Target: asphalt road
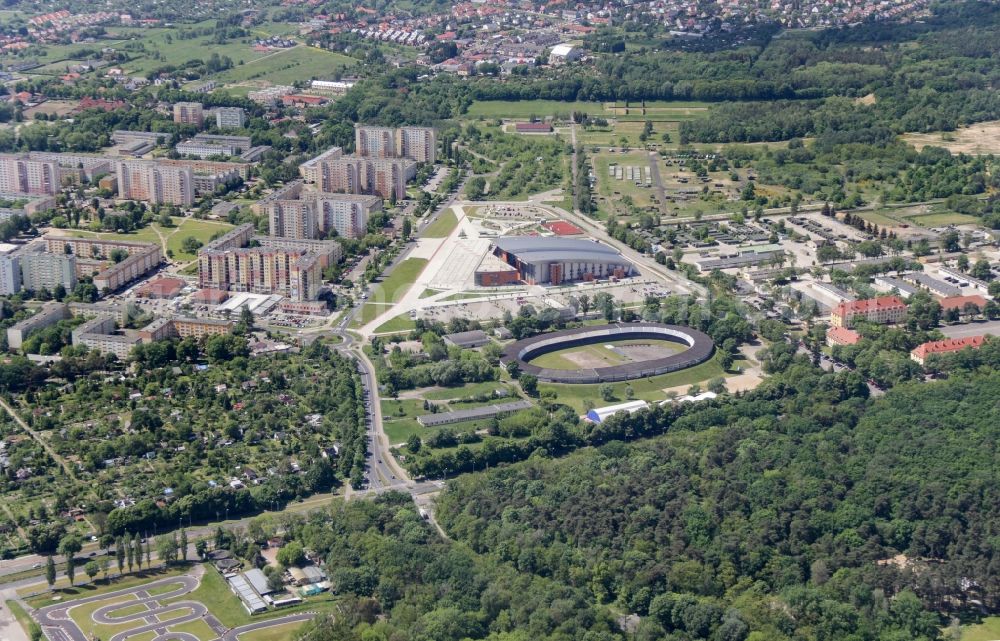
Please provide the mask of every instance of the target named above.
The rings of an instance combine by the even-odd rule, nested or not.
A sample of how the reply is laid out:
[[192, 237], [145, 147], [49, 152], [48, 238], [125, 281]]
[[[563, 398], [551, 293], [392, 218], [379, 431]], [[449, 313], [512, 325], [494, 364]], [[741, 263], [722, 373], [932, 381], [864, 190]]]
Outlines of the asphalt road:
[[948, 326], [939, 328], [944, 335], [949, 338], [964, 338], [974, 336], [989, 335], [1000, 336], [1000, 321], [980, 321], [971, 323]]

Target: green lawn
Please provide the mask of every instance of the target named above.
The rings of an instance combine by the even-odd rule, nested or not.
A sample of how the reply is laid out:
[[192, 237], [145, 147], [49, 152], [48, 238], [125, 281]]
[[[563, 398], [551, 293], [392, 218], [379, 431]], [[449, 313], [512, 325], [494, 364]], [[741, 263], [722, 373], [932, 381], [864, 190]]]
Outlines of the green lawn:
[[[870, 222], [881, 227], [897, 227], [900, 223], [898, 220], [891, 218], [884, 213], [880, 213], [877, 211], [863, 211], [856, 214], [864, 220]], [[892, 210], [883, 210], [887, 213]]]
[[[647, 188], [645, 181], [645, 170], [650, 167], [650, 158], [648, 153], [644, 151], [632, 151], [625, 153], [603, 153], [593, 156], [594, 170], [597, 178], [598, 194], [614, 202], [620, 201], [623, 197], [628, 196], [637, 207], [646, 207], [652, 204], [651, 197], [656, 193], [651, 183]], [[625, 173], [627, 167], [637, 168], [641, 172], [639, 180], [629, 179]], [[610, 175], [608, 168], [612, 166], [621, 167], [623, 174], [622, 180]], [[635, 184], [639, 182], [642, 186]]]
[[369, 301], [364, 303], [354, 322], [355, 326], [360, 326], [368, 323], [389, 309], [389, 304], [398, 302], [407, 292], [426, 265], [428, 260], [419, 258], [408, 258], [395, 266], [391, 273], [373, 288]]
[[241, 604], [238, 598], [228, 587], [223, 577], [213, 568], [206, 565], [204, 574], [198, 588], [191, 592], [176, 598], [167, 600], [167, 602], [190, 600], [200, 602], [225, 625], [231, 628], [240, 626], [250, 622], [251, 618]]
[[283, 624], [246, 633], [240, 636], [240, 641], [286, 641], [292, 638], [293, 633], [303, 625], [302, 621], [294, 623]]
[[488, 118], [526, 119], [533, 116], [541, 118], [557, 114], [569, 117], [575, 110], [597, 116], [606, 115], [603, 103], [597, 102], [567, 102], [547, 100], [527, 100], [525, 101], [476, 101], [468, 108], [467, 115], [474, 118], [482, 116]]
[[375, 333], [394, 333], [409, 332], [415, 328], [415, 321], [407, 314], [401, 314], [380, 325], [375, 329]]
[[290, 84], [297, 81], [329, 76], [338, 68], [346, 69], [355, 65], [358, 61], [354, 58], [312, 47], [301, 45], [296, 47], [267, 54], [243, 65], [234, 67], [212, 77], [219, 81], [229, 83], [242, 83], [250, 81], [265, 81], [275, 84]]
[[430, 289], [424, 289], [421, 293], [419, 297], [420, 299], [427, 298], [433, 296], [442, 292], [442, 290]]
[[978, 218], [968, 215], [955, 212], [943, 212], [907, 217], [907, 220], [925, 227], [937, 227], [951, 225], [956, 225], [975, 224], [979, 222]]
[[454, 230], [458, 223], [457, 218], [453, 210], [450, 208], [440, 214], [434, 222], [424, 228], [420, 235], [421, 237], [432, 238], [444, 238], [449, 236]]
[[[606, 343], [593, 344], [573, 347], [548, 353], [534, 359], [530, 362], [538, 367], [557, 369], [577, 369], [583, 367], [607, 367], [632, 362], [630, 358], [606, 347], [610, 344], [625, 347], [636, 343], [634, 341], [610, 341]], [[675, 353], [683, 351], [678, 344], [667, 341], [655, 341], [656, 349], [661, 350], [669, 350]], [[600, 361], [592, 366], [588, 363], [592, 361]], [[574, 359], [573, 355], [580, 355]]]
[[589, 399], [596, 407], [627, 401], [625, 390], [628, 385], [633, 389], [635, 399], [654, 401], [665, 400], [667, 395], [661, 390], [665, 388], [703, 383], [713, 378], [721, 376], [725, 373], [714, 357], [708, 361], [688, 369], [659, 376], [611, 384], [615, 397], [613, 401], [602, 401], [599, 384], [568, 384], [540, 383], [538, 387], [541, 393], [551, 391], [556, 393], [558, 402], [571, 406], [582, 414], [585, 410], [584, 402]]
[[136, 600], [132, 594], [121, 596], [84, 604], [70, 609], [69, 614], [72, 619], [88, 638], [96, 637], [102, 639], [109, 638], [115, 634], [138, 627], [143, 624], [141, 620], [127, 622], [115, 625], [96, 624], [91, 616], [95, 611], [110, 604], [121, 603], [126, 603]]
[[[217, 636], [204, 620], [198, 619], [186, 623], [170, 626], [168, 631], [178, 633], [187, 633], [192, 634], [200, 639], [200, 641], [213, 641], [219, 637]], [[179, 611], [183, 614], [186, 611]]]
[[[458, 387], [450, 388], [438, 388], [430, 389], [421, 395], [428, 400], [435, 401], [439, 401], [464, 398], [468, 398], [485, 393], [491, 393], [497, 389], [509, 389], [509, 385], [499, 381], [489, 381], [478, 383], [468, 383]], [[496, 402], [504, 402], [502, 399]]]
[[162, 231], [170, 234], [167, 238], [167, 248], [173, 252], [173, 258], [181, 262], [194, 259], [197, 255], [185, 253], [181, 248], [183, 241], [186, 237], [193, 236], [204, 244], [210, 241], [212, 236], [220, 232], [226, 232], [234, 227], [227, 223], [200, 220], [192, 218], [186, 218], [174, 229], [167, 229]]
[[981, 624], [963, 626], [962, 629], [961, 641], [995, 641], [1000, 638], [1000, 616], [985, 617]]
[[145, 611], [148, 609], [145, 604], [136, 603], [136, 604], [127, 605], [109, 612], [108, 615], [114, 618], [123, 617]]
[[160, 244], [160, 237], [157, 233], [158, 230], [166, 241], [166, 248], [173, 252], [174, 259], [182, 262], [192, 260], [197, 256], [184, 252], [181, 247], [184, 239], [190, 236], [194, 237], [204, 244], [208, 242], [216, 233], [230, 230], [233, 226], [227, 223], [200, 220], [193, 218], [173, 217], [174, 227], [163, 227], [155, 223], [131, 233], [97, 232], [73, 229], [67, 230], [68, 235], [79, 237], [96, 237], [109, 240], [119, 240], [135, 242], [148, 242]]

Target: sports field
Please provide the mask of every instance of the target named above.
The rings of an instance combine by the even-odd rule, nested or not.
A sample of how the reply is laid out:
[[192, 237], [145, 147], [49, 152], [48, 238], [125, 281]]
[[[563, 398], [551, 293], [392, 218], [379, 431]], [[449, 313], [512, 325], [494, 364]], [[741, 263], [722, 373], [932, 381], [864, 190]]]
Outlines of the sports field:
[[614, 341], [573, 347], [548, 353], [531, 360], [532, 364], [540, 367], [554, 369], [586, 369], [607, 367], [661, 358], [684, 351], [688, 346], [668, 341], [654, 340], [633, 340], [631, 341]]

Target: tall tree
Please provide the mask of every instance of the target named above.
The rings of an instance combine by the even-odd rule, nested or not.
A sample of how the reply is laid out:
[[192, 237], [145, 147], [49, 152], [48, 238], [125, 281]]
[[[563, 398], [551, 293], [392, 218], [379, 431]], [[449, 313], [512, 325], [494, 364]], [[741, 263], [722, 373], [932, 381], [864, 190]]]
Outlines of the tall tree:
[[119, 575], [123, 574], [124, 564], [126, 555], [122, 538], [118, 537], [116, 544], [115, 556], [118, 569]]
[[52, 556], [48, 555], [46, 563], [46, 580], [51, 590], [56, 580], [56, 575], [57, 575], [55, 563]]
[[188, 544], [189, 543], [187, 534], [185, 529], [182, 529], [180, 537], [179, 548], [179, 555], [182, 561], [186, 562], [187, 558]]

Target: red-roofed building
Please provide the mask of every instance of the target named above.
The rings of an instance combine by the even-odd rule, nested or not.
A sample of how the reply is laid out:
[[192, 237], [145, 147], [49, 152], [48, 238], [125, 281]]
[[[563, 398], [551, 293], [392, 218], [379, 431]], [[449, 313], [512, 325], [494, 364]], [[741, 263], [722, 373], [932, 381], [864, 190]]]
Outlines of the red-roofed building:
[[907, 308], [904, 302], [897, 296], [883, 296], [878, 298], [845, 302], [838, 305], [831, 311], [831, 326], [840, 327], [852, 328], [855, 318], [861, 317], [868, 322], [890, 324], [899, 322], [905, 317]]
[[565, 221], [554, 221], [545, 223], [542, 226], [557, 235], [562, 236], [579, 235], [584, 233], [581, 229], [574, 225]]
[[861, 337], [859, 333], [853, 330], [843, 327], [830, 327], [826, 333], [826, 341], [829, 346], [839, 345], [844, 346], [855, 345], [860, 341]]
[[162, 277], [150, 281], [137, 288], [135, 293], [138, 297], [154, 299], [167, 299], [176, 297], [187, 284], [184, 280], [176, 278]]
[[457, 36], [456, 32], [452, 31], [447, 32], [443, 33], [436, 36], [436, 41], [450, 41], [455, 40]]
[[285, 106], [304, 107], [309, 107], [320, 106], [328, 102], [327, 98], [320, 96], [315, 96], [300, 94], [292, 94], [288, 95], [282, 96], [282, 101]]
[[970, 303], [975, 305], [981, 312], [987, 304], [986, 299], [980, 295], [970, 295], [968, 296], [957, 296], [945, 298], [939, 301], [943, 312], [953, 309], [957, 309], [960, 313], [964, 313], [965, 306]]
[[192, 297], [192, 301], [201, 304], [211, 304], [216, 305], [221, 303], [228, 299], [229, 295], [227, 291], [209, 288], [204, 288], [195, 293]]
[[962, 338], [927, 342], [920, 345], [911, 351], [911, 359], [924, 366], [927, 357], [934, 354], [939, 354], [956, 352], [966, 348], [977, 349], [982, 346], [985, 340], [985, 336], [974, 336]]

